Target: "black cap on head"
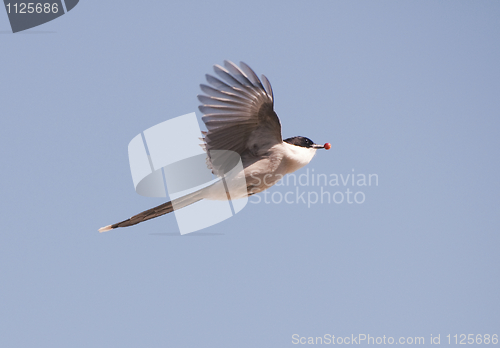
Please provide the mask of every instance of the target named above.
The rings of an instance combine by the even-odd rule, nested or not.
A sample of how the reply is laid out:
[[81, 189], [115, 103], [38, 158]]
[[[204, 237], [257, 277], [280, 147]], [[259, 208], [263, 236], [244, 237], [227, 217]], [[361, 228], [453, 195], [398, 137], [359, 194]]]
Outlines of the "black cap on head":
[[293, 145], [309, 148], [312, 148], [314, 144], [315, 145], [313, 141], [306, 137], [299, 136], [293, 137], [285, 139], [284, 142], [286, 142]]

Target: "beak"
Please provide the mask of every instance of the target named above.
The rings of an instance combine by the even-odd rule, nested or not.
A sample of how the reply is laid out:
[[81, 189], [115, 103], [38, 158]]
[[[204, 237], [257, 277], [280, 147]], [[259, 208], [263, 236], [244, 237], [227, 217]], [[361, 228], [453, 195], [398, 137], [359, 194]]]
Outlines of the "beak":
[[312, 145], [312, 147], [318, 149], [323, 148], [327, 150], [329, 150], [331, 148], [331, 144], [330, 143], [326, 143], [323, 145], [316, 144]]

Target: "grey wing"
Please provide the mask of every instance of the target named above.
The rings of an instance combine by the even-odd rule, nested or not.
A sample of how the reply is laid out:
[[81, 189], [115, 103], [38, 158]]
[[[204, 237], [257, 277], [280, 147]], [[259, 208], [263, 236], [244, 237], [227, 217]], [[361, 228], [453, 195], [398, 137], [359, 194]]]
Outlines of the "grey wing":
[[205, 148], [210, 159], [210, 154], [214, 150], [228, 150], [233, 151], [241, 155], [246, 151], [256, 154], [265, 152], [274, 145], [282, 142], [280, 121], [273, 108], [273, 94], [271, 86], [266, 77], [262, 74], [262, 82], [250, 67], [241, 61], [240, 67], [229, 61], [224, 61], [225, 68], [215, 64], [214, 69], [221, 79], [206, 74], [207, 82], [213, 86], [199, 85], [206, 95], [199, 95], [198, 98], [202, 104], [198, 107], [203, 114], [202, 118], [208, 131], [204, 136]]

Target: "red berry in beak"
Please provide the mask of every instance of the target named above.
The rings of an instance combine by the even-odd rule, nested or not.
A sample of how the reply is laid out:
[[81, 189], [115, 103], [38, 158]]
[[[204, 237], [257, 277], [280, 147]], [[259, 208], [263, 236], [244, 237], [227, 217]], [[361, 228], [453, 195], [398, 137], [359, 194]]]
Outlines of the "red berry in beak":
[[324, 146], [325, 149], [328, 150], [331, 148], [331, 144], [329, 143], [325, 143]]

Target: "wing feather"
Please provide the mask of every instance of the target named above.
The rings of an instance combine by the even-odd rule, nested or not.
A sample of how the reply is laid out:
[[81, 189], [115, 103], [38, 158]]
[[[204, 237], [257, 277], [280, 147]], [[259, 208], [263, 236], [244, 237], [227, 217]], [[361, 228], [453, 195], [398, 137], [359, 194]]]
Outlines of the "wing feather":
[[213, 97], [213, 96], [198, 95], [198, 98], [201, 103], [207, 105], [223, 105], [242, 106], [246, 106], [246, 104], [242, 102], [237, 100], [233, 100], [226, 98]]
[[235, 87], [231, 86], [217, 78], [207, 74], [206, 77], [207, 81], [211, 84], [216, 88], [217, 88], [221, 91], [230, 91], [245, 99], [250, 100], [252, 99], [252, 95], [249, 93], [237, 87]]
[[214, 71], [224, 80], [228, 83], [234, 88], [239, 86], [239, 89], [244, 91], [248, 93], [252, 96], [255, 92], [251, 86], [243, 84], [236, 78], [231, 75], [227, 70], [222, 67], [218, 65], [214, 65]]
[[256, 87], [253, 83], [247, 76], [244, 71], [237, 66], [237, 65], [232, 62], [226, 60], [225, 59], [224, 64], [227, 70], [239, 81], [244, 85], [253, 87], [252, 89], [256, 91], [256, 92], [260, 92], [256, 89], [254, 88]]
[[261, 75], [263, 83], [267, 93], [271, 98], [273, 100], [274, 100], [273, 91], [271, 85], [269, 81], [265, 75]]
[[220, 113], [224, 114], [229, 113], [236, 113], [247, 116], [251, 117], [251, 113], [248, 109], [248, 108], [237, 106], [239, 107], [228, 105], [200, 105], [199, 108], [200, 111], [205, 114], [214, 113]]
[[247, 75], [255, 87], [260, 88], [260, 89], [265, 91], [265, 90], [261, 82], [255, 73], [246, 63], [242, 62], [240, 62], [242, 69]]

